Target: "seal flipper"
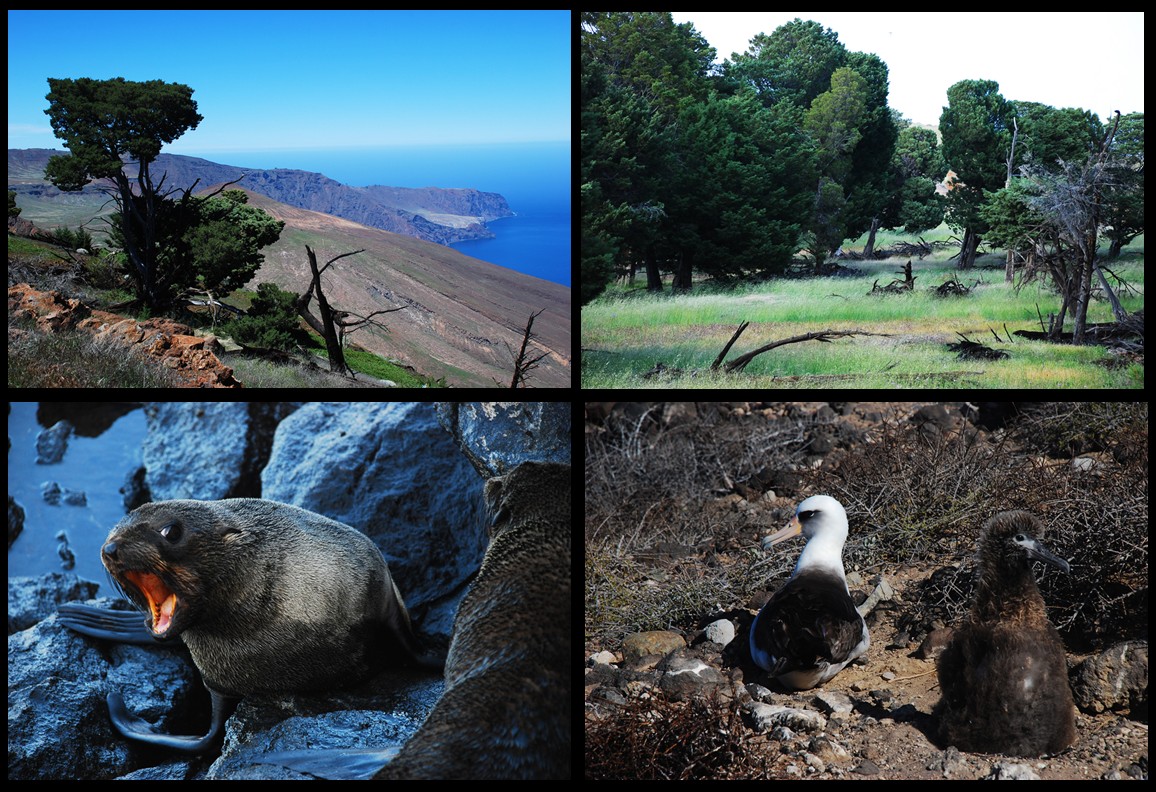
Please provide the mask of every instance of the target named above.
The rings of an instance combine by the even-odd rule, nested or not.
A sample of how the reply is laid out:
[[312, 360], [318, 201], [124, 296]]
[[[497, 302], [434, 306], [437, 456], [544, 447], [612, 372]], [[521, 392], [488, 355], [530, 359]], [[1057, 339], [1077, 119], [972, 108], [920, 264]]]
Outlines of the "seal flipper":
[[316, 749], [285, 751], [270, 753], [257, 760], [258, 764], [277, 765], [314, 778], [330, 780], [370, 780], [400, 752], [400, 746], [379, 749]]
[[177, 637], [164, 639], [155, 638], [142, 619], [142, 614], [137, 611], [116, 611], [72, 602], [60, 605], [58, 609], [61, 623], [72, 630], [91, 637], [138, 645], [164, 645], [177, 644], [181, 640]]
[[143, 742], [166, 747], [186, 753], [202, 753], [214, 746], [221, 736], [225, 721], [234, 708], [238, 698], [224, 695], [206, 686], [212, 700], [212, 720], [209, 732], [202, 737], [192, 736], [171, 735], [161, 732], [155, 726], [128, 712], [122, 696], [115, 692], [108, 694], [107, 699], [110, 714], [114, 727], [125, 737]]

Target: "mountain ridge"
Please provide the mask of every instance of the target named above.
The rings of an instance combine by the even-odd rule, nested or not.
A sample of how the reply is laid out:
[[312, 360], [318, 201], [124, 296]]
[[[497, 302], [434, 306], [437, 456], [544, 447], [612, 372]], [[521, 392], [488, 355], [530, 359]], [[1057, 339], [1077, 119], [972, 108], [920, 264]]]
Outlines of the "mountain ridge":
[[246, 288], [268, 281], [301, 294], [307, 289], [311, 278], [304, 245], [311, 245], [321, 266], [337, 255], [362, 248], [365, 253], [339, 260], [323, 276], [322, 284], [328, 301], [336, 308], [364, 315], [386, 308], [408, 307], [380, 318], [389, 331], [372, 328], [354, 333], [349, 339], [377, 354], [399, 361], [456, 386], [486, 387], [508, 382], [513, 370], [508, 346], [517, 349], [530, 313], [544, 311], [534, 322], [535, 345], [547, 354], [528, 382], [535, 387], [571, 387], [570, 288], [473, 258], [449, 248], [282, 203], [246, 189], [251, 204], [287, 223], [278, 242], [264, 250], [265, 262]]
[[[518, 349], [528, 317], [538, 311], [544, 312], [534, 321], [535, 346], [548, 354], [530, 376], [529, 385], [540, 388], [571, 388], [571, 308], [569, 287], [472, 258], [445, 246], [284, 203], [244, 187], [244, 182], [231, 187], [245, 191], [251, 204], [287, 223], [278, 241], [264, 250], [265, 262], [246, 288], [268, 281], [300, 294], [308, 288], [311, 277], [304, 245], [312, 246], [321, 265], [338, 255], [361, 249], [366, 252], [339, 260], [323, 274], [323, 288], [333, 307], [363, 315], [387, 308], [406, 306], [406, 310], [378, 317], [388, 330], [369, 328], [353, 333], [348, 339], [377, 354], [408, 365], [428, 376], [445, 377], [448, 384], [459, 387], [492, 387], [509, 383], [514, 363], [509, 348]], [[89, 186], [90, 196], [68, 193], [47, 200], [19, 201], [24, 217], [43, 226], [88, 222], [108, 198]], [[24, 156], [25, 150], [9, 150], [9, 183], [46, 194], [57, 189], [43, 182], [43, 164], [56, 151], [40, 150], [37, 156]], [[232, 179], [227, 167], [204, 161], [200, 172], [218, 175], [218, 181], [198, 183], [196, 192], [206, 192]]]
[[[238, 186], [292, 206], [344, 218], [365, 225], [444, 245], [467, 240], [494, 238], [486, 225], [487, 221], [515, 215], [501, 194], [458, 188], [404, 188], [383, 186], [355, 187], [343, 184], [320, 173], [293, 169], [254, 169], [216, 163], [202, 158], [161, 153], [149, 168], [155, 185], [165, 178], [164, 189], [185, 188], [242, 179]], [[51, 156], [69, 153], [52, 149], [9, 149], [9, 189], [49, 200], [73, 199], [76, 194], [63, 194], [44, 179], [44, 167]], [[98, 184], [89, 184], [81, 194], [100, 196]], [[126, 161], [126, 175], [137, 176], [136, 163]]]

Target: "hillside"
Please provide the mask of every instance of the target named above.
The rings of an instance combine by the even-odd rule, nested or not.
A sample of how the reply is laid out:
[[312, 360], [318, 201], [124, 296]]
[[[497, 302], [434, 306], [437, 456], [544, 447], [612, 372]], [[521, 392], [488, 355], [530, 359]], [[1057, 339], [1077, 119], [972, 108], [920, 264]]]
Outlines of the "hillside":
[[494, 380], [508, 384], [513, 365], [506, 344], [518, 348], [527, 318], [535, 311], [545, 309], [534, 325], [538, 346], [550, 353], [533, 373], [530, 384], [537, 387], [571, 387], [570, 290], [566, 287], [465, 256], [449, 248], [282, 203], [248, 190], [251, 204], [287, 223], [279, 241], [265, 251], [266, 261], [248, 288], [271, 281], [286, 289], [303, 293], [310, 280], [305, 244], [315, 249], [320, 264], [341, 253], [362, 249], [366, 252], [337, 261], [322, 278], [327, 299], [336, 307], [361, 314], [405, 305], [408, 309], [380, 317], [390, 332], [372, 328], [355, 333], [351, 339], [379, 355], [406, 363], [430, 376], [444, 376], [452, 386], [494, 386]]
[[[502, 195], [469, 189], [370, 187], [351, 187], [314, 172], [286, 169], [261, 170], [221, 164], [194, 157], [161, 153], [149, 169], [155, 183], [165, 176], [165, 189], [209, 185], [241, 178], [239, 186], [295, 207], [333, 215], [376, 228], [445, 245], [460, 241], [494, 237], [485, 222], [514, 215]], [[18, 192], [17, 203], [24, 208], [33, 208], [51, 218], [51, 223], [75, 225], [85, 223], [102, 210], [107, 199], [95, 182], [79, 193], [63, 193], [42, 178], [49, 157], [66, 152], [49, 149], [8, 149], [9, 189]], [[135, 163], [128, 163], [127, 175], [136, 176]]]

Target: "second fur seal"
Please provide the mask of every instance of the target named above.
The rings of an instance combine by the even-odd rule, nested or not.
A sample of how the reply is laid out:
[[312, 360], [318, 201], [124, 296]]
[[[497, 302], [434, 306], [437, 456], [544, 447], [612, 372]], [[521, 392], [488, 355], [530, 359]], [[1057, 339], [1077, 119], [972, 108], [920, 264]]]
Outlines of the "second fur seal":
[[491, 517], [491, 539], [478, 575], [458, 608], [445, 669], [446, 691], [413, 738], [374, 778], [511, 779], [570, 779], [571, 745], [571, 467], [564, 464], [526, 461], [506, 475], [487, 480], [484, 493]]
[[126, 595], [147, 612], [146, 627], [156, 640], [181, 636], [213, 699], [213, 727], [205, 737], [168, 736], [127, 712], [118, 693], [108, 695], [114, 724], [127, 737], [193, 752], [203, 751], [213, 744], [227, 714], [229, 698], [254, 694], [325, 689], [359, 682], [390, 662], [421, 654], [404, 601], [377, 546], [365, 535], [347, 525], [297, 507], [261, 499], [234, 499], [215, 501], [173, 500], [142, 505], [117, 523], [102, 548], [102, 561]]

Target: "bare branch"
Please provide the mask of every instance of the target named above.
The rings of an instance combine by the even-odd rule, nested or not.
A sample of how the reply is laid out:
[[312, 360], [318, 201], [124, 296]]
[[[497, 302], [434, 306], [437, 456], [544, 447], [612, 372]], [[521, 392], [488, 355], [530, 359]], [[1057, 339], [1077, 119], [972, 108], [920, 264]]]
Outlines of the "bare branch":
[[743, 355], [724, 365], [724, 370], [729, 373], [741, 372], [750, 361], [758, 355], [775, 348], [783, 345], [811, 340], [816, 340], [822, 342], [830, 342], [831, 339], [859, 335], [885, 336], [890, 335], [857, 330], [841, 331], [825, 330], [792, 337], [772, 342]]
[[364, 249], [360, 249], [355, 251], [340, 254], [329, 260], [325, 265], [320, 268], [319, 273], [324, 273], [327, 268], [338, 260], [345, 257], [355, 255], [364, 251]]
[[745, 330], [749, 326], [749, 322], [744, 320], [737, 329], [711, 366], [711, 370], [717, 370], [722, 363], [733, 344]]
[[534, 357], [530, 357], [527, 353], [529, 341], [537, 337], [532, 332], [532, 326], [535, 318], [545, 310], [541, 309], [530, 316], [524, 332], [521, 347], [518, 353], [514, 355], [513, 349], [507, 344], [509, 350], [514, 357], [514, 372], [509, 388], [516, 389], [520, 385], [527, 387], [526, 382], [529, 376], [529, 372], [537, 368], [537, 363], [549, 355], [546, 351]]

